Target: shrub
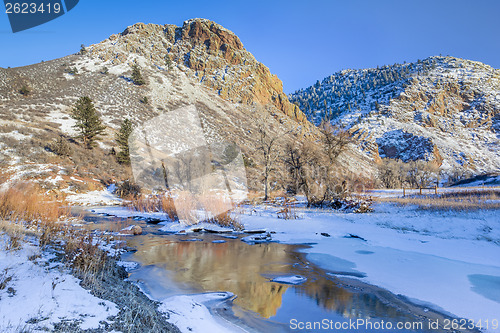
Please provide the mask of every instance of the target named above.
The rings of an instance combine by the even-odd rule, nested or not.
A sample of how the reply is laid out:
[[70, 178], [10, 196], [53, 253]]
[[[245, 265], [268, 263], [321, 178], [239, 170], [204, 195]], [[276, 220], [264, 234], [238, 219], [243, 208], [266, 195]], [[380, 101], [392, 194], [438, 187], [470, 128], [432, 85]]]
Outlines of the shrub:
[[80, 49], [79, 54], [82, 55], [86, 54], [87, 52], [86, 48], [84, 44], [81, 44], [81, 48]]
[[19, 93], [25, 96], [27, 96], [31, 94], [31, 90], [28, 85], [23, 85], [19, 91]]
[[77, 75], [78, 73], [78, 69], [75, 67], [68, 69], [67, 72], [68, 73], [72, 75]]
[[57, 155], [66, 157], [71, 155], [71, 147], [63, 136], [60, 136], [58, 140], [49, 145], [49, 149]]
[[141, 189], [139, 185], [135, 183], [134, 183], [127, 179], [121, 182], [117, 185], [116, 192], [117, 195], [122, 198], [136, 198], [140, 195]]
[[290, 198], [286, 197], [281, 203], [281, 208], [282, 209], [277, 212], [278, 218], [284, 219], [286, 220], [297, 219], [298, 217], [295, 210], [294, 204]]
[[131, 78], [134, 84], [139, 85], [144, 85], [145, 83], [145, 81], [142, 76], [139, 66], [136, 64], [135, 63], [132, 67], [132, 74]]

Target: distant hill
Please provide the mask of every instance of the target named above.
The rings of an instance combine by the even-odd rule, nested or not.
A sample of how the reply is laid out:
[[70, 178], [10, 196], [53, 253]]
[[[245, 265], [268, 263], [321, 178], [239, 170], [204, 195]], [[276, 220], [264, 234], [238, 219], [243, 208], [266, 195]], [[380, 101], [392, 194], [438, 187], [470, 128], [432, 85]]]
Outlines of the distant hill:
[[317, 125], [324, 121], [344, 124], [358, 141], [358, 148], [377, 163], [382, 158], [400, 159], [404, 161], [417, 160], [435, 161], [446, 174], [477, 175], [500, 170], [500, 70], [478, 62], [450, 57], [431, 57], [414, 63], [397, 64], [370, 69], [344, 70], [327, 77], [313, 85], [289, 95], [289, 100], [303, 110], [309, 120]]

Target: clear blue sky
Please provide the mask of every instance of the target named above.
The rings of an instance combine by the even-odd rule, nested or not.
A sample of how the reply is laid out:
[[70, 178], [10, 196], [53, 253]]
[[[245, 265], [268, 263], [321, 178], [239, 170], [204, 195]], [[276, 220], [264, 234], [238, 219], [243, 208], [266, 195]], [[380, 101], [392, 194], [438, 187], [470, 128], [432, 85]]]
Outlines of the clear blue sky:
[[217, 22], [236, 33], [247, 49], [251, 52], [284, 82], [284, 88], [287, 93], [312, 84], [316, 81], [341, 69], [375, 67], [379, 65], [407, 62], [441, 54], [480, 61], [500, 69], [500, 1], [494, 0], [487, 1], [437, 0], [424, 1], [402, 0], [282, 1], [214, 1], [182, 1], [80, 0], [79, 4], [70, 12], [55, 20], [33, 29], [13, 34], [3, 9], [0, 13], [0, 67], [21, 66], [60, 57], [77, 52], [82, 43], [87, 45], [99, 42], [112, 34], [121, 32], [129, 25], [138, 22], [181, 25], [184, 20], [197, 17], [207, 18]]

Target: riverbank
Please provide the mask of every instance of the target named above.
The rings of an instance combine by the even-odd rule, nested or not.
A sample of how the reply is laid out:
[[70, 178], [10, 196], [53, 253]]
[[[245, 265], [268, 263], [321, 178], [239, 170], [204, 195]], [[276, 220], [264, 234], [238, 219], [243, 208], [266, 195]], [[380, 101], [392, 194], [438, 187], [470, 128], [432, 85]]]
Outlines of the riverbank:
[[[266, 236], [263, 242], [278, 242], [284, 244], [310, 244], [308, 248], [301, 250], [304, 254], [306, 263], [319, 266], [340, 281], [344, 281], [346, 288], [363, 288], [371, 294], [377, 294], [389, 304], [400, 308], [417, 317], [431, 319], [436, 314], [440, 319], [444, 330], [446, 318], [450, 324], [453, 319], [465, 322], [475, 330], [487, 332], [496, 332], [500, 313], [500, 299], [497, 286], [500, 280], [500, 227], [496, 210], [478, 211], [461, 211], [423, 210], [413, 206], [402, 206], [386, 203], [376, 203], [374, 213], [356, 214], [309, 209], [296, 209], [298, 220], [284, 220], [277, 217], [277, 210], [271, 207], [249, 207], [242, 209], [238, 218], [247, 230], [262, 230]], [[203, 231], [197, 226], [187, 228], [173, 222], [163, 221], [156, 233], [163, 232], [168, 235], [174, 233], [185, 235], [192, 241], [202, 241]], [[117, 215], [123, 218], [137, 216], [137, 213], [121, 208], [97, 208], [96, 213]]]
[[26, 235], [12, 244], [12, 239], [5, 233], [0, 233], [0, 332], [35, 332], [40, 331], [63, 332], [180, 332], [174, 325], [168, 322], [168, 315], [158, 310], [159, 304], [149, 299], [133, 284], [125, 280], [128, 276], [124, 268], [118, 265], [113, 257], [106, 256], [106, 269], [83, 273], [71, 269], [64, 260], [64, 255], [57, 243], [41, 248], [37, 237]]

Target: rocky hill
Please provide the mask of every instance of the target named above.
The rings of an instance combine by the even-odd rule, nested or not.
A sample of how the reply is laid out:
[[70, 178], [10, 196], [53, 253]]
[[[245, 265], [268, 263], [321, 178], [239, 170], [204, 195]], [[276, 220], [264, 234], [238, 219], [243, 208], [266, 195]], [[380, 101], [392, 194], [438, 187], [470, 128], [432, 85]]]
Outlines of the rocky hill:
[[139, 23], [129, 27], [120, 34], [110, 36], [110, 38], [96, 45], [89, 47], [89, 55], [112, 65], [129, 64], [138, 56], [160, 69], [168, 68], [172, 62], [190, 69], [189, 76], [215, 91], [221, 98], [237, 103], [247, 104], [258, 103], [263, 105], [271, 104], [290, 117], [300, 122], [306, 123], [303, 113], [294, 105], [290, 103], [287, 97], [283, 92], [282, 83], [276, 75], [271, 74], [268, 68], [254, 58], [252, 54], [245, 49], [241, 41], [235, 34], [216, 23], [205, 19], [192, 19], [184, 22], [183, 26], [146, 24]]
[[[102, 182], [110, 182], [130, 177], [130, 169], [118, 164], [112, 153], [116, 145], [114, 135], [124, 118], [129, 118], [137, 126], [164, 113], [189, 105], [196, 105], [205, 135], [216, 141], [232, 141], [239, 145], [252, 167], [247, 172], [258, 172], [259, 162], [255, 157], [258, 123], [260, 119], [269, 133], [285, 133], [281, 139], [285, 142], [300, 142], [306, 138], [316, 138], [320, 132], [305, 117], [298, 107], [290, 103], [282, 90], [281, 81], [247, 51], [237, 36], [214, 22], [202, 19], [194, 19], [185, 22], [181, 28], [173, 25], [136, 24], [98, 44], [88, 46], [76, 54], [53, 60], [17, 68], [0, 68], [0, 178], [17, 179], [43, 179], [45, 186], [62, 189], [68, 185], [74, 190], [87, 190], [100, 187]], [[80, 96], [90, 96], [106, 127], [106, 134], [96, 149], [86, 150], [75, 138], [74, 121], [69, 114]], [[54, 144], [61, 138], [69, 144], [70, 153], [59, 157], [54, 151]], [[145, 81], [145, 85], [135, 85], [131, 78], [133, 65], [138, 65]], [[344, 157], [347, 162], [356, 161], [370, 167], [367, 159], [359, 155]], [[252, 184], [259, 187], [259, 177], [254, 175]]]
[[406, 162], [413, 160], [435, 161], [446, 174], [460, 173], [472, 175], [500, 171], [500, 70], [478, 62], [450, 57], [431, 57], [415, 63], [398, 64], [371, 69], [346, 70], [333, 74], [312, 86], [295, 92], [288, 97], [304, 111], [308, 119], [316, 124], [326, 121], [344, 124], [359, 142], [358, 148], [377, 163], [382, 158], [400, 159]]

